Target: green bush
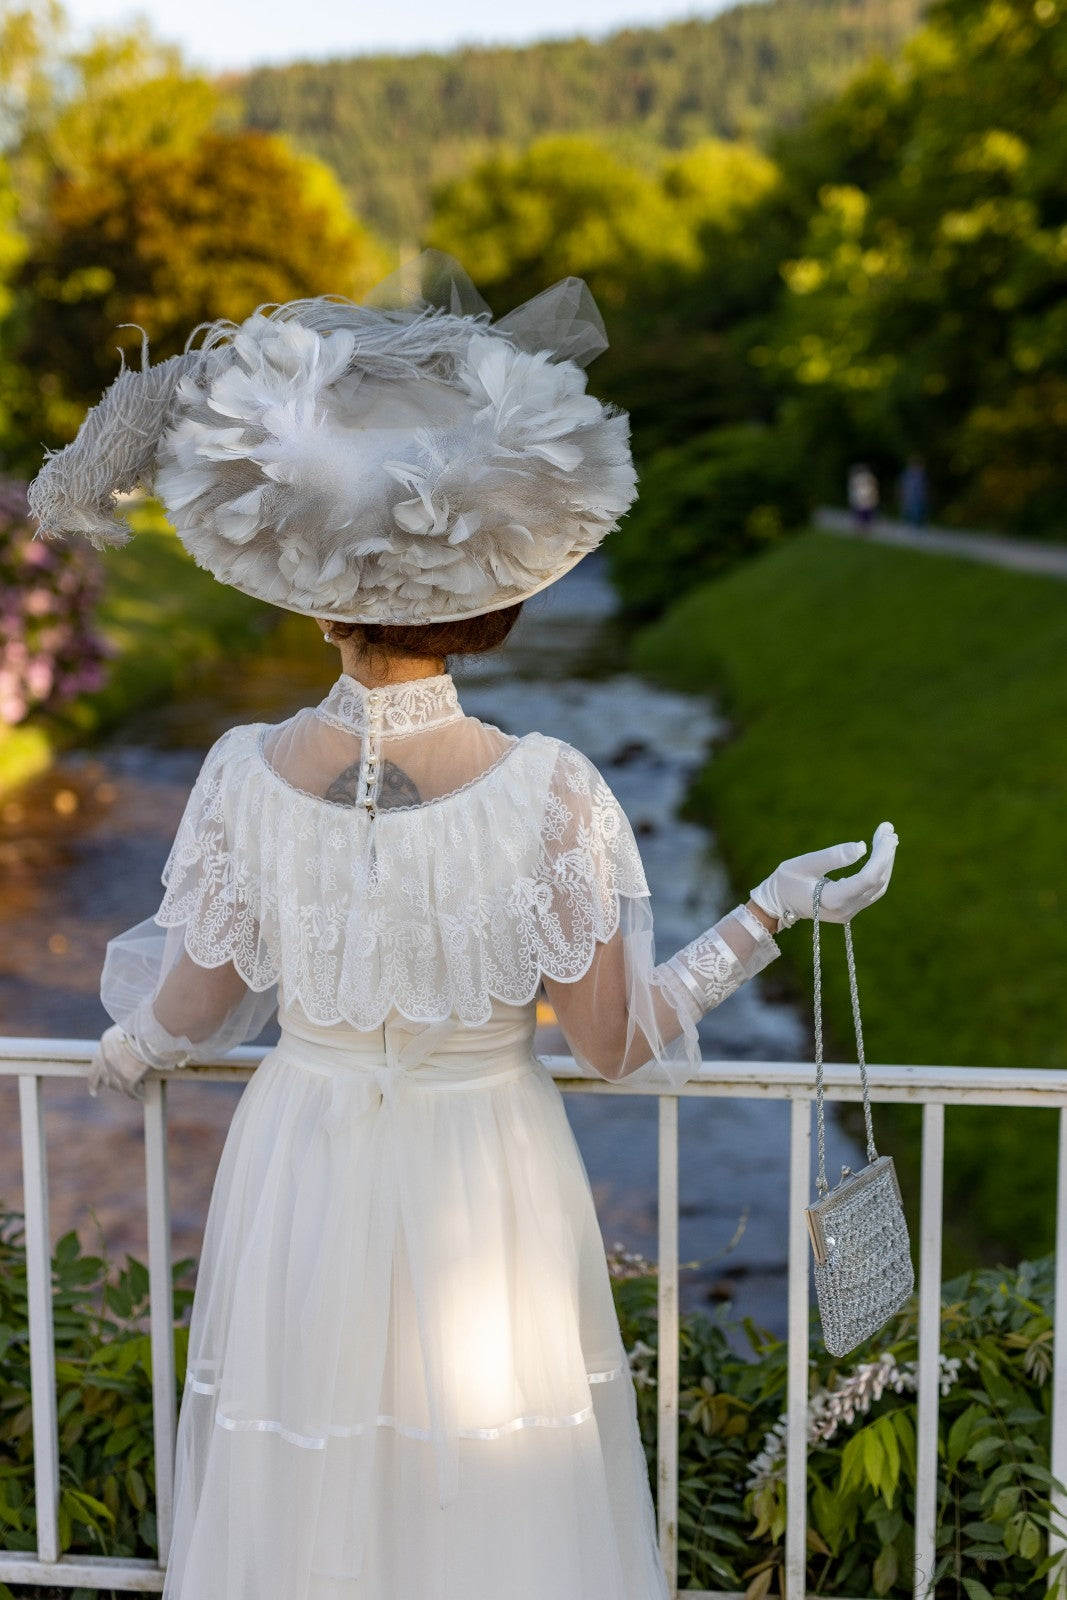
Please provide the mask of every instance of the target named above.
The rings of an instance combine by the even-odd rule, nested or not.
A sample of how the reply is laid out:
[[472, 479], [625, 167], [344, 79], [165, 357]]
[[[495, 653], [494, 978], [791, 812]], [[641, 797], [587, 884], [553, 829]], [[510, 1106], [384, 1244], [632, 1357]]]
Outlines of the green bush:
[[776, 542], [807, 521], [811, 508], [805, 489], [805, 477], [783, 433], [750, 423], [702, 434], [679, 445], [657, 451], [641, 466], [639, 499], [632, 512], [605, 546], [614, 582], [626, 610], [635, 617], [653, 617], [692, 588], [722, 573], [740, 560]]
[[[148, 1272], [131, 1257], [117, 1274], [111, 1274], [104, 1258], [84, 1254], [74, 1232], [58, 1240], [53, 1260], [53, 1305], [60, 1454], [59, 1537], [63, 1552], [124, 1557], [154, 1557], [156, 1549], [151, 1347], [147, 1330]], [[26, 1258], [21, 1216], [0, 1210], [0, 1547], [13, 1551], [33, 1551], [36, 1547]], [[191, 1292], [176, 1284], [193, 1263], [175, 1263], [175, 1311], [180, 1318], [191, 1302]], [[174, 1332], [179, 1388], [184, 1381], [187, 1329], [178, 1325]]]
[[[1056, 1574], [1048, 1556], [1053, 1269], [1051, 1258], [1011, 1271], [985, 1270], [946, 1285], [943, 1309], [936, 1600], [1047, 1600]], [[681, 1323], [679, 1587], [743, 1589], [748, 1600], [767, 1600], [781, 1592], [784, 1557], [783, 1423], [787, 1365], [785, 1344], [723, 1313], [685, 1315]], [[61, 1461], [60, 1542], [65, 1553], [151, 1557], [155, 1552], [151, 1374], [146, 1268], [131, 1258], [116, 1276], [69, 1233], [56, 1246], [53, 1280]], [[911, 1308], [842, 1365], [813, 1343], [808, 1490], [810, 1591], [822, 1595], [910, 1596], [915, 1462], [915, 1319]], [[0, 1547], [31, 1551], [35, 1545], [26, 1272], [21, 1217], [0, 1210]], [[656, 1282], [653, 1268], [636, 1257], [612, 1259], [616, 1304], [636, 1386], [640, 1425], [654, 1485], [656, 1438]], [[178, 1384], [184, 1377], [189, 1291], [176, 1289]], [[93, 1600], [87, 1590], [70, 1600]]]
[[[1061, 1563], [1048, 1557], [1053, 1268], [1052, 1257], [1009, 1271], [986, 1269], [953, 1281], [943, 1291], [935, 1600], [1050, 1600]], [[679, 1588], [743, 1590], [747, 1600], [767, 1600], [784, 1592], [784, 1422], [787, 1346], [745, 1324], [750, 1354], [740, 1353], [742, 1330], [723, 1316], [690, 1315], [681, 1319]], [[916, 1453], [916, 1320], [911, 1307], [877, 1337], [841, 1363], [826, 1354], [816, 1333], [812, 1343], [808, 1478], [808, 1590], [819, 1595], [911, 1597]], [[656, 1445], [655, 1279], [648, 1275], [616, 1284], [616, 1299], [638, 1393], [639, 1416], [653, 1481]]]

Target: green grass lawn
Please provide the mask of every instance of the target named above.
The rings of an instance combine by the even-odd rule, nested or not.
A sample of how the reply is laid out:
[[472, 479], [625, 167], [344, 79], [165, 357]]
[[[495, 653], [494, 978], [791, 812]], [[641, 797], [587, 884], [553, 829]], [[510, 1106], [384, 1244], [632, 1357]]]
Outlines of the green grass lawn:
[[[714, 752], [692, 795], [693, 812], [713, 827], [740, 892], [787, 855], [839, 840], [867, 837], [883, 817], [895, 822], [902, 842], [890, 895], [857, 922], [856, 941], [869, 1056], [881, 1062], [1067, 1067], [1067, 583], [810, 532], [691, 594], [637, 640], [636, 664], [675, 684], [713, 690], [734, 722], [733, 736]], [[954, 1111], [948, 1117], [948, 1210], [955, 1238], [989, 1253], [1036, 1255], [1050, 1246], [1056, 1127], [1051, 1113]], [[836, 1050], [843, 1056], [848, 1039], [844, 962], [831, 929], [823, 945]], [[916, 1121], [910, 1114], [881, 1112], [886, 1145], [911, 1167]], [[803, 926], [782, 939], [800, 993], [809, 993], [810, 943]]]
[[46, 768], [55, 749], [114, 725], [131, 711], [167, 699], [198, 665], [252, 648], [277, 617], [276, 611], [221, 584], [194, 564], [155, 507], [147, 505], [134, 510], [130, 519], [137, 536], [124, 548], [102, 553], [107, 583], [100, 611], [100, 624], [116, 649], [105, 690], [77, 701], [57, 716], [36, 719], [13, 729], [0, 729], [0, 794]]

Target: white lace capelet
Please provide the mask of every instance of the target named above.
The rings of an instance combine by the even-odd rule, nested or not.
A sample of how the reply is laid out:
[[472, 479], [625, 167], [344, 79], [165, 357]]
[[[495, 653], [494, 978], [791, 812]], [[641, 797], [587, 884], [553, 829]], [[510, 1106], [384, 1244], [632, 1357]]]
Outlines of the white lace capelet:
[[[575, 987], [566, 1007], [581, 994], [578, 1033], [595, 1037], [597, 1008], [624, 1004], [655, 1059], [687, 1076], [699, 1061], [695, 1020], [777, 953], [772, 939], [737, 911], [663, 966], [655, 967], [648, 888], [632, 829], [608, 785], [584, 755], [540, 733], [514, 740], [462, 713], [450, 676], [368, 690], [343, 675], [322, 705], [279, 725], [247, 725], [230, 730], [210, 751], [190, 797], [163, 875], [166, 890], [156, 917], [110, 943], [102, 990], [105, 1007], [154, 1061], [207, 1058], [257, 1034], [277, 1005], [299, 1007], [313, 1025], [378, 1029], [393, 1015], [427, 1026], [449, 1018], [472, 1029], [488, 1021], [495, 1003], [521, 1007], [535, 999], [542, 981]], [[201, 970], [201, 979], [182, 986], [181, 1032], [158, 997], [181, 963]], [[622, 960], [598, 973], [598, 954], [622, 944]], [[163, 1031], [147, 1003], [154, 998], [170, 1024]]]

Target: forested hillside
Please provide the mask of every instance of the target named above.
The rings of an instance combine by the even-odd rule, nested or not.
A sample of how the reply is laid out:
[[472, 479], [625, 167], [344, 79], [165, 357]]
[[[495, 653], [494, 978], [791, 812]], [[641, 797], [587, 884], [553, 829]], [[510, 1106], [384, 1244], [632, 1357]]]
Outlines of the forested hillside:
[[596, 43], [581, 38], [520, 48], [468, 49], [453, 54], [362, 58], [261, 69], [236, 85], [249, 127], [285, 134], [335, 168], [359, 216], [396, 244], [416, 243], [429, 217], [431, 191], [495, 148], [522, 146], [547, 133], [580, 131], [600, 135], [630, 157], [646, 146], [680, 148], [711, 134], [759, 137], [794, 121], [812, 100], [837, 90], [858, 65], [877, 53], [891, 53], [918, 23], [924, 0], [752, 0], [707, 20], [695, 19], [656, 29], [628, 30]]

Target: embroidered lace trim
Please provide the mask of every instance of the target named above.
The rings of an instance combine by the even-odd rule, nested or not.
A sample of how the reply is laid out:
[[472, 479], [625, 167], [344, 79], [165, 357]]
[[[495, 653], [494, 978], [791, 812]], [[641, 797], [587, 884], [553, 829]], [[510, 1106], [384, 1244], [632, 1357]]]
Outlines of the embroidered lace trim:
[[184, 929], [185, 948], [196, 963], [212, 969], [231, 961], [248, 987], [260, 993], [278, 982], [283, 1005], [299, 1004], [311, 1023], [377, 1029], [394, 1011], [419, 1024], [453, 1018], [474, 1027], [490, 1019], [493, 1001], [522, 1006], [533, 999], [543, 976], [571, 982], [588, 972], [598, 942], [608, 941], [619, 927], [620, 897], [648, 895], [637, 845], [624, 813], [599, 773], [578, 751], [538, 734], [527, 735], [451, 805], [432, 803], [371, 818], [361, 808], [341, 808], [269, 779], [257, 747], [262, 729], [254, 725], [231, 730], [210, 752], [186, 810], [164, 872], [165, 894], [156, 922]]
[[400, 682], [370, 689], [343, 673], [317, 710], [320, 717], [358, 735], [363, 735], [373, 728], [384, 737], [396, 737], [454, 722], [463, 716], [454, 682], [449, 674]]
[[745, 981], [746, 973], [740, 961], [714, 929], [708, 929], [667, 962], [683, 981], [697, 1003], [701, 1015], [721, 1003]]

